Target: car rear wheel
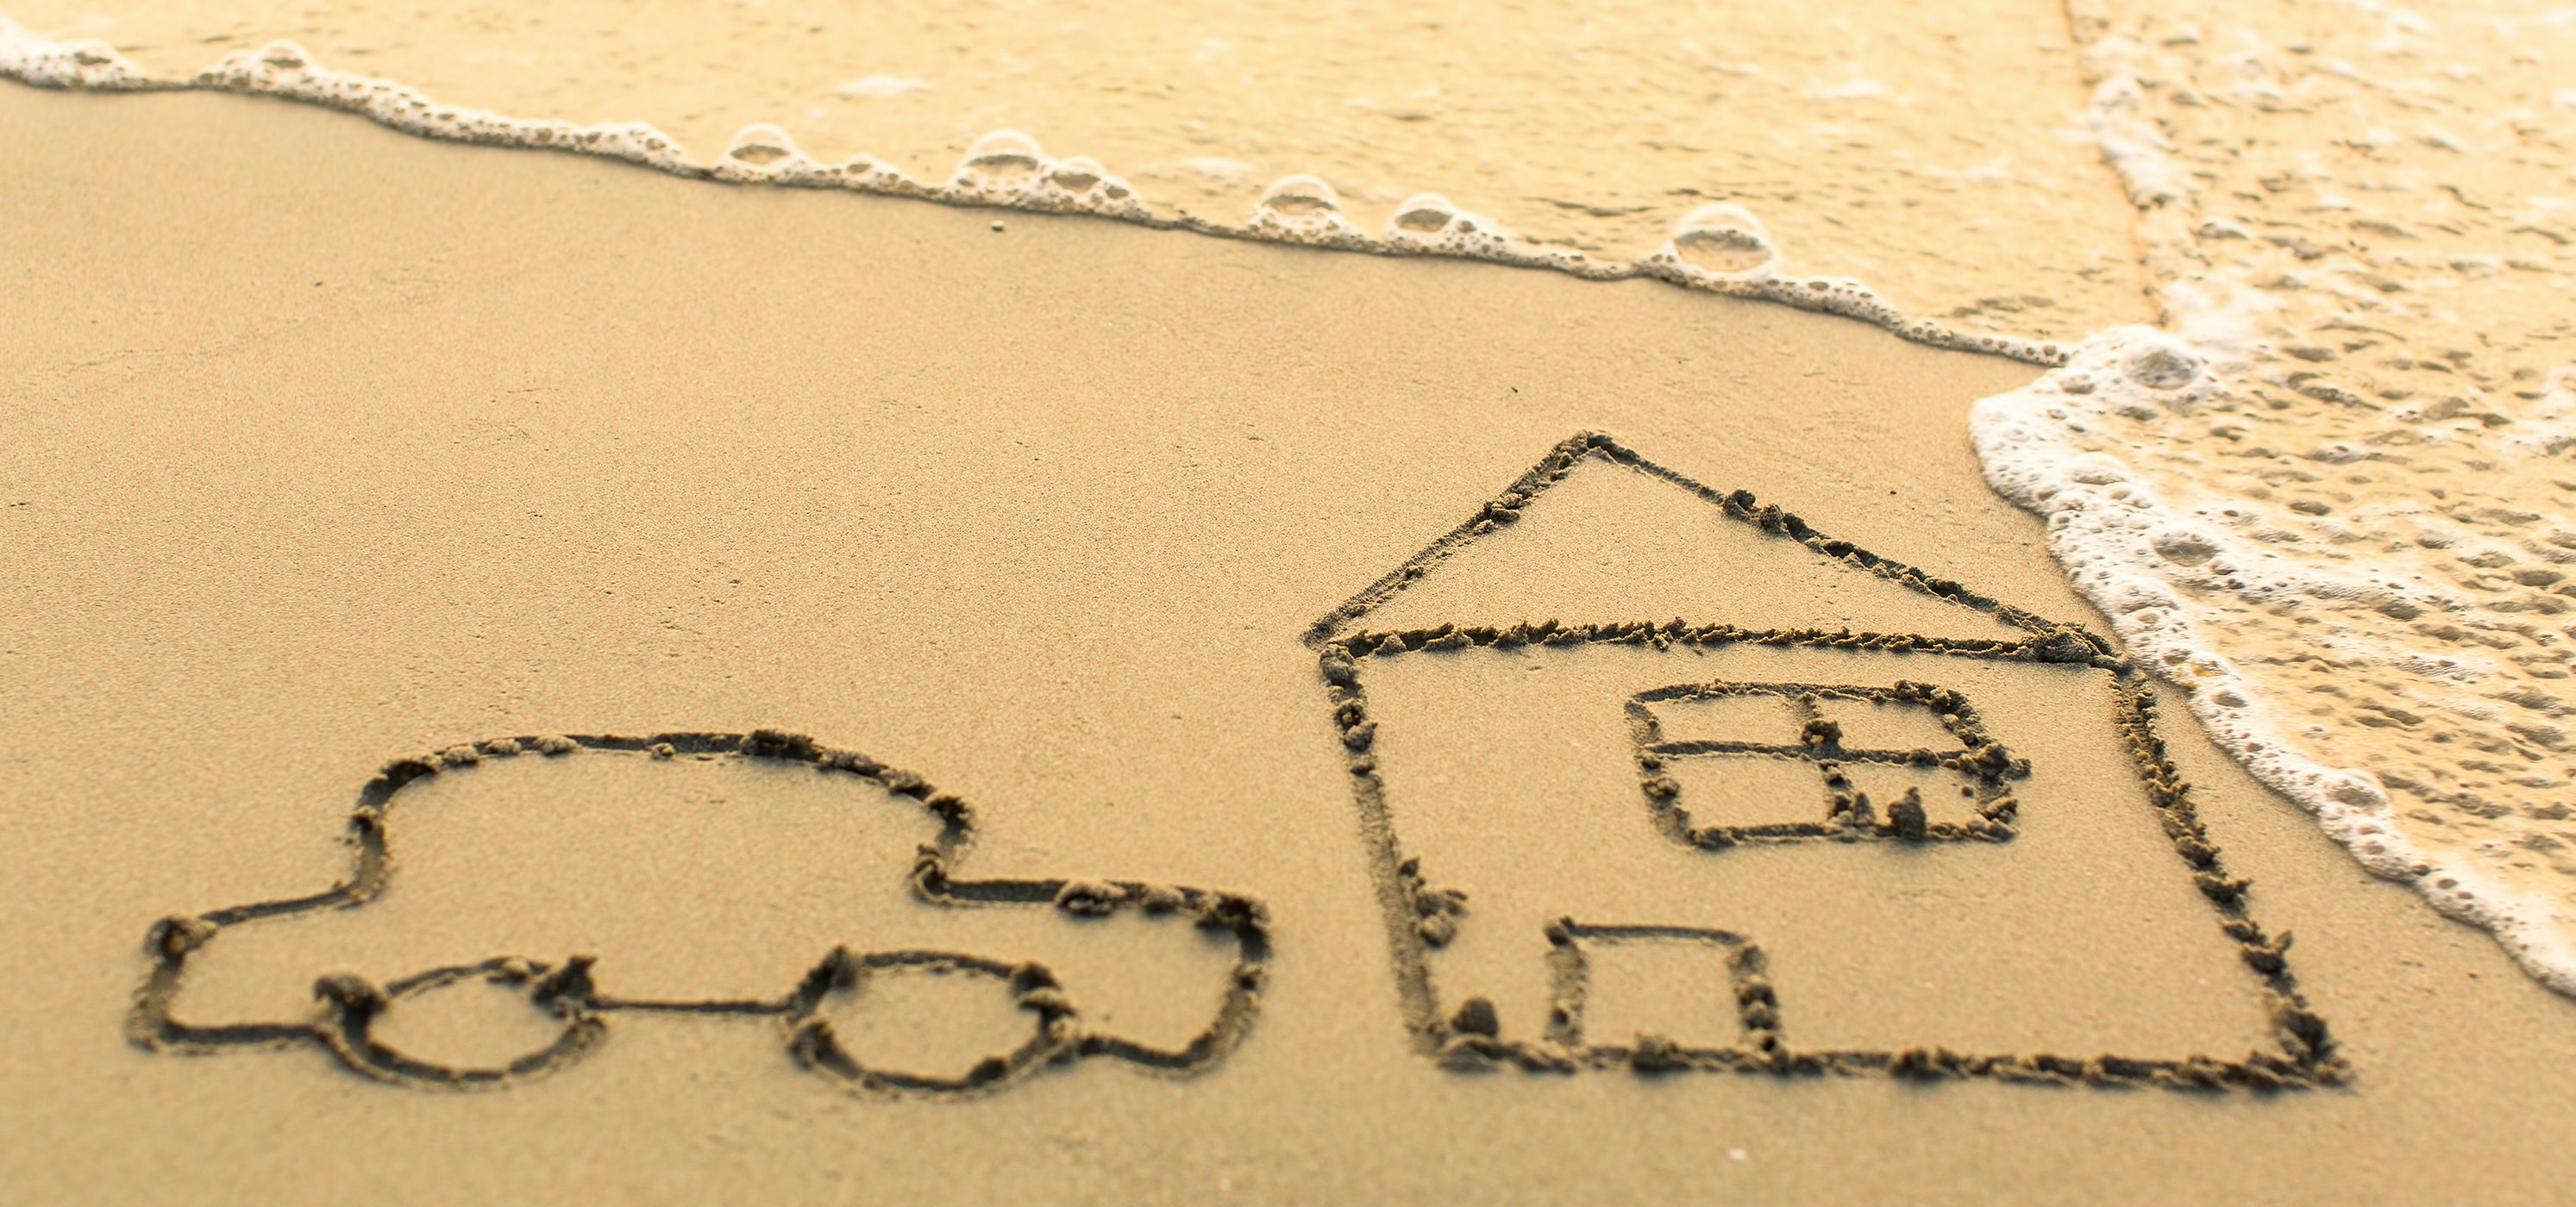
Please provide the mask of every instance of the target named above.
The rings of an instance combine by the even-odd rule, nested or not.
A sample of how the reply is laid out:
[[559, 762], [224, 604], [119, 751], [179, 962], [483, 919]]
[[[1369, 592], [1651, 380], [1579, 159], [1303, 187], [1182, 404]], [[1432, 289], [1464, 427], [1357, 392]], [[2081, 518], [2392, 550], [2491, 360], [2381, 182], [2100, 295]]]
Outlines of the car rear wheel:
[[874, 1093], [950, 1095], [990, 1092], [1072, 1053], [1078, 1040], [1074, 1012], [1051, 973], [1039, 965], [1009, 963], [955, 953], [916, 950], [855, 954], [836, 948], [791, 996], [786, 1017], [790, 1051], [802, 1065], [849, 1088]]
[[555, 1071], [585, 1056], [605, 1035], [605, 1026], [590, 1010], [589, 958], [575, 958], [558, 966], [507, 957], [425, 971], [378, 987], [356, 976], [325, 976], [315, 988], [336, 1015], [323, 1026], [323, 1040], [354, 1070], [382, 1080], [424, 1088], [493, 1088]]

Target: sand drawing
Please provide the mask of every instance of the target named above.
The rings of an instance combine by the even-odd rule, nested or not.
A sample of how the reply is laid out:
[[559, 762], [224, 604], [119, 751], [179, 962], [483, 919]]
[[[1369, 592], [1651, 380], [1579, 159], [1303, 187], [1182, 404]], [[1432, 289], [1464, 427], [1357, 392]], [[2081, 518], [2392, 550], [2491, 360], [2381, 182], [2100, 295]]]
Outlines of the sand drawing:
[[[746, 734], [693, 732], [644, 736], [528, 736], [494, 739], [395, 760], [364, 785], [348, 823], [356, 868], [323, 892], [166, 918], [152, 925], [146, 945], [152, 965], [127, 1018], [131, 1041], [149, 1050], [194, 1052], [318, 1045], [356, 1072], [401, 1086], [438, 1089], [496, 1088], [562, 1069], [599, 1048], [620, 1015], [745, 1016], [775, 1020], [786, 1054], [807, 1070], [857, 1092], [956, 1097], [991, 1093], [1042, 1070], [1100, 1057], [1183, 1076], [1213, 1067], [1243, 1040], [1256, 1017], [1270, 949], [1266, 908], [1254, 897], [1137, 880], [967, 879], [954, 873], [975, 832], [969, 803], [913, 774], [797, 734], [765, 729]], [[936, 830], [914, 850], [835, 852], [847, 876], [904, 885], [919, 911], [958, 911], [948, 923], [991, 910], [1052, 917], [1073, 942], [1126, 919], [1152, 920], [1185, 937], [1230, 948], [1230, 965], [1219, 984], [1152, 988], [1209, 1003], [1204, 1027], [1181, 1043], [1158, 1045], [1086, 1024], [1079, 985], [1065, 985], [1045, 962], [910, 945], [882, 951], [824, 938], [809, 972], [773, 997], [623, 996], [621, 953], [515, 953], [421, 969], [383, 982], [319, 967], [309, 1014], [269, 1021], [192, 1025], [179, 1008], [194, 960], [235, 930], [285, 926], [363, 907], [407, 888], [395, 858], [392, 822], [422, 785], [479, 774], [489, 763], [530, 761], [559, 764], [570, 774], [609, 760], [747, 764], [847, 779]], [[834, 1028], [829, 1008], [903, 975], [982, 983], [1018, 1011], [1026, 1038], [950, 1069], [926, 1069], [904, 1059], [864, 1058]], [[552, 1041], [507, 1061], [472, 1068], [415, 1055], [382, 1036], [380, 1026], [421, 995], [477, 982], [511, 990], [544, 1019]]]
[[[1404, 1022], [1419, 1052], [1450, 1069], [1713, 1071], [2264, 1090], [2341, 1083], [2348, 1069], [2284, 960], [2289, 940], [2257, 923], [2165, 752], [2146, 675], [2100, 638], [1819, 533], [1780, 507], [1702, 485], [1591, 432], [1566, 440], [1473, 515], [1310, 628], [1381, 899]], [[1432, 592], [1449, 568], [1529, 549], [1547, 508], [1577, 477], [1643, 482], [1728, 545], [1706, 555], [1770, 559], [1958, 635], [1732, 623], [1729, 617], [1558, 619], [1515, 615], [1516, 601]], [[2187, 931], [2203, 962], [2173, 969], [2135, 968], [2147, 943], [2104, 937], [2099, 956], [2077, 956], [2091, 927], [2113, 932], [2142, 922]], [[2043, 969], [2096, 1015], [2029, 1020], [2000, 968]], [[2019, 889], [2023, 868], [2089, 859], [2085, 900]], [[1826, 893], [1857, 860], [1888, 881], [1884, 893]], [[1879, 1026], [1873, 996], [1918, 993], [1912, 1022]], [[1532, 583], [1544, 565], [1513, 561], [1515, 578], [1472, 579], [1486, 595]], [[1604, 1021], [1617, 977], [1626, 974], [1632, 1027]], [[1697, 1035], [1660, 1029], [1676, 1010], [1704, 1016]], [[1886, 1033], [1939, 1019], [1941, 1035]]]
[[[2017, 802], [2004, 790], [2007, 777], [2028, 774], [2028, 765], [1985, 736], [1965, 699], [1954, 692], [1903, 682], [1890, 689], [1807, 685], [1690, 683], [1639, 693], [1626, 705], [1643, 788], [1660, 830], [1686, 847], [1712, 848], [1750, 842], [1832, 839], [1894, 838], [1915, 841], [1970, 839], [2001, 841], [2011, 837]], [[1696, 825], [1676, 779], [1666, 771], [1685, 760], [1759, 759], [1812, 764], [1822, 789], [1823, 817], [1815, 820], [1782, 820], [1731, 825]], [[1959, 742], [1955, 748], [1868, 749], [1847, 747], [1839, 723], [1820, 714], [1819, 702], [1828, 699], [1869, 700], [1919, 708]], [[1667, 740], [1655, 706], [1679, 702], [1774, 697], [1794, 731], [1755, 735], [1756, 740], [1701, 739]], [[1934, 788], [1935, 802], [1923, 799], [1924, 783], [1908, 783], [1899, 794], [1877, 802], [1857, 780], [1881, 768], [1950, 772], [1926, 778]], [[1958, 796], [1973, 802], [1973, 817], [1963, 820], [1933, 819], [1930, 810], [1946, 788], [1956, 786]], [[1764, 736], [1794, 740], [1763, 742]]]

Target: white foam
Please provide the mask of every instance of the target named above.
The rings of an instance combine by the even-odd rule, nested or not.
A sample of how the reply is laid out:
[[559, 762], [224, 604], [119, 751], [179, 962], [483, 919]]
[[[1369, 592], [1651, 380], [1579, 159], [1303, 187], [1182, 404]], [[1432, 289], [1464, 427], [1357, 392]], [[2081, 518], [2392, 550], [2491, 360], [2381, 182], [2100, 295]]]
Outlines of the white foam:
[[2133, 48], [2116, 36], [2099, 42], [2088, 54], [2113, 73], [2097, 87], [2086, 110], [2087, 126], [2135, 206], [2146, 210], [2180, 199], [2186, 193], [2170, 156], [2171, 146], [2163, 134], [2143, 112], [2144, 96], [2136, 80], [2123, 69]]
[[[2419, 848], [2391, 824], [2388, 790], [2367, 770], [2323, 765], [2301, 755], [2282, 718], [2266, 707], [2262, 693], [2203, 636], [2211, 611], [2194, 601], [2213, 594], [2256, 603], [2317, 597], [2368, 598], [2432, 610], [2458, 603], [2292, 560], [2216, 519], [2248, 508], [2244, 500], [2183, 501], [2167, 499], [2138, 479], [2128, 464], [2080, 439], [2113, 417], [2185, 416], [2219, 389], [2230, 364], [2151, 327], [2124, 327], [2098, 335], [2077, 349], [2070, 361], [2025, 388], [1981, 401], [1972, 412], [1971, 436], [1992, 487], [2043, 518], [2052, 550], [2087, 597], [2107, 614], [2132, 655], [2188, 689], [2193, 710], [2221, 746], [2240, 758], [2258, 778], [2314, 813], [2327, 831], [2376, 874], [2414, 883], [2440, 911], [2493, 931], [2533, 975], [2561, 992], [2576, 993], [2576, 955], [2547, 924], [2555, 905], [2545, 897], [2518, 894], [2450, 854]], [[2393, 665], [2405, 650], [2366, 651]], [[2476, 673], [2457, 664], [2423, 670]]]
[[106, 91], [141, 90], [156, 87], [142, 71], [103, 42], [93, 40], [61, 44], [37, 37], [0, 15], [0, 78], [12, 78], [41, 87]]
[[1815, 95], [1822, 99], [1836, 100], [1881, 98], [1893, 95], [1893, 89], [1877, 81], [1861, 77], [1856, 77], [1842, 83], [1815, 89]]
[[[2476, 602], [2452, 597], [2421, 579], [2343, 570], [2311, 554], [2293, 555], [2261, 502], [2240, 497], [2176, 500], [2161, 497], [2084, 434], [2115, 416], [2168, 430], [2237, 376], [2313, 395], [2331, 389], [2282, 368], [2274, 346], [2276, 303], [2242, 276], [2202, 261], [2167, 264], [2160, 296], [2169, 333], [2141, 327], [2118, 328], [2090, 338], [2066, 362], [2026, 388], [1980, 402], [1972, 414], [1971, 437], [1994, 489], [2045, 519], [2052, 549], [2081, 591], [2109, 616], [2131, 652], [2189, 690], [2193, 709], [2217, 741], [2263, 781], [2305, 807], [2373, 873], [2413, 884], [2440, 912], [2492, 931], [2528, 972], [2561, 993], [2576, 994], [2576, 957], [2551, 896], [2507, 885], [2470, 863], [2468, 852], [2436, 850], [2410, 841], [2393, 822], [2387, 788], [2366, 769], [2328, 766], [2303, 755], [2293, 730], [2203, 632], [2221, 619], [2214, 601], [2262, 607], [2309, 599], [2358, 601], [2394, 616], [2472, 612]], [[2139, 43], [2114, 33], [2084, 47], [2085, 62], [2098, 78], [2086, 121], [2140, 215], [2141, 240], [2150, 261], [2205, 241], [2247, 239], [2245, 227], [2216, 217], [2185, 227], [2190, 172], [2146, 110]], [[2474, 684], [2502, 669], [2474, 654], [2431, 655], [2331, 624], [2318, 640], [2344, 663], [2385, 666], [2427, 680]], [[2549, 456], [2576, 442], [2563, 369], [2550, 375], [2550, 399], [2518, 417], [2508, 444], [2529, 456]], [[2253, 54], [2238, 55], [2230, 98], [2256, 108], [2280, 106], [2283, 98]], [[2430, 547], [2476, 538], [2419, 504], [2418, 543]], [[2318, 447], [2304, 457], [2324, 464], [2349, 464], [2372, 454], [2352, 447]], [[2350, 292], [2356, 310], [2375, 309], [2378, 298]], [[2307, 526], [2338, 537], [2334, 521], [2310, 520]], [[2454, 699], [2443, 705], [2467, 716], [2478, 705]]]
[[[321, 67], [301, 46], [282, 41], [232, 55], [183, 79], [155, 79], [101, 42], [62, 44], [35, 37], [0, 16], [0, 76], [47, 88], [112, 91], [199, 89], [276, 97], [337, 108], [422, 137], [599, 155], [684, 176], [751, 185], [834, 188], [968, 205], [1096, 215], [1155, 227], [1377, 254], [1447, 256], [1559, 271], [1593, 279], [1643, 278], [1861, 319], [1915, 341], [2049, 364], [2063, 355], [2055, 343], [1960, 333], [1932, 320], [1910, 318], [1855, 281], [1779, 276], [1768, 258], [1757, 268], [1729, 267], [1720, 249], [1769, 248], [1769, 238], [1752, 215], [1735, 206], [1703, 207], [1684, 219], [1672, 241], [1629, 264], [1525, 240], [1489, 218], [1459, 209], [1433, 194], [1416, 194], [1394, 209], [1375, 236], [1349, 215], [1337, 190], [1315, 175], [1293, 174], [1274, 181], [1242, 225], [1153, 211], [1126, 182], [1088, 158], [1053, 159], [1023, 132], [999, 129], [975, 141], [945, 183], [931, 183], [869, 155], [825, 165], [802, 153], [787, 130], [764, 122], [743, 128], [712, 162], [692, 161], [677, 141], [644, 122], [579, 125], [444, 105], [399, 82]], [[871, 75], [839, 89], [844, 96], [889, 96], [928, 87], [916, 79]], [[1252, 165], [1222, 158], [1195, 157], [1168, 165], [1221, 181], [1240, 181]]]
[[865, 77], [843, 84], [834, 90], [836, 95], [846, 98], [899, 96], [907, 93], [930, 91], [932, 86], [926, 82], [918, 79], [878, 74]]
[[1151, 216], [1130, 185], [1087, 158], [1054, 159], [1048, 156], [1033, 137], [1007, 128], [983, 135], [970, 145], [942, 194], [929, 194], [941, 200], [1048, 212], [1079, 212], [1111, 217], [1145, 219]]
[[1381, 235], [1388, 246], [1430, 254], [1507, 260], [1526, 247], [1516, 234], [1490, 218], [1463, 210], [1436, 193], [1417, 193], [1399, 204], [1389, 217]]
[[2060, 364], [2066, 352], [2057, 342], [2007, 336], [1962, 333], [1932, 320], [1911, 318], [1860, 282], [1839, 278], [1786, 276], [1776, 270], [1776, 257], [1754, 262], [1751, 268], [1712, 267], [1701, 261], [1714, 260], [1721, 248], [1728, 252], [1718, 265], [1746, 262], [1756, 246], [1769, 247], [1769, 238], [1750, 214], [1733, 205], [1700, 206], [1676, 224], [1674, 237], [1630, 267], [1632, 273], [1704, 291], [1789, 305], [1797, 308], [1846, 316], [1877, 325], [1908, 339], [1933, 346], [1989, 353], [2040, 364]]
[[590, 154], [688, 175], [701, 175], [705, 170], [686, 161], [677, 142], [646, 123], [611, 123], [583, 126], [561, 121], [535, 121], [507, 117], [483, 110], [442, 105], [410, 87], [377, 78], [322, 68], [297, 44], [282, 41], [229, 55], [191, 77], [183, 86], [296, 100], [360, 114], [392, 128], [422, 136], [478, 144], [546, 148]]

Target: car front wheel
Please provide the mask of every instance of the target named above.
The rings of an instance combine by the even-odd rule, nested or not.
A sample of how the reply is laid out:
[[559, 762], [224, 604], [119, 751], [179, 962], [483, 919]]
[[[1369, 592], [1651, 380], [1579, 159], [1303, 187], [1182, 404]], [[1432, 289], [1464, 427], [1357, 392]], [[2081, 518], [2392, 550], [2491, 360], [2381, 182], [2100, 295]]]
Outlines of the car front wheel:
[[505, 957], [424, 971], [378, 987], [360, 977], [334, 974], [317, 982], [316, 993], [333, 1011], [320, 1028], [324, 1042], [354, 1070], [378, 1079], [419, 1088], [494, 1088], [561, 1069], [587, 1054], [605, 1035], [605, 1025], [591, 1012], [590, 959], [581, 956], [557, 965]]

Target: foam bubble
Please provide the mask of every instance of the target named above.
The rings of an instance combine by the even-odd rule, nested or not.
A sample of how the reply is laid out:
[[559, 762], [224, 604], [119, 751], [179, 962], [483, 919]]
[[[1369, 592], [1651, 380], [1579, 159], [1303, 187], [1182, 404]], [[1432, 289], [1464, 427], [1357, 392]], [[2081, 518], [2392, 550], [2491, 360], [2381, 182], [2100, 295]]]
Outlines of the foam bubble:
[[1070, 157], [1055, 165], [1048, 174], [1049, 182], [1071, 193], [1084, 193], [1112, 181], [1105, 169], [1089, 157]]
[[1279, 178], [1267, 187], [1257, 203], [1247, 228], [1254, 233], [1290, 242], [1329, 247], [1364, 248], [1371, 243], [1343, 214], [1339, 196], [1330, 184], [1311, 174], [1293, 174]]
[[1400, 203], [1389, 215], [1381, 235], [1385, 245], [1394, 250], [1522, 263], [1546, 263], [1550, 252], [1529, 246], [1514, 233], [1488, 217], [1459, 208], [1437, 193], [1417, 193]]
[[1015, 129], [1001, 129], [984, 134], [970, 144], [952, 179], [951, 187], [970, 192], [1008, 194], [1027, 191], [1046, 170], [1049, 160], [1035, 139]]
[[1389, 235], [1438, 236], [1459, 223], [1462, 214], [1446, 198], [1434, 193], [1419, 193], [1405, 200], [1389, 219]]
[[1711, 274], [1742, 277], [1771, 270], [1780, 255], [1761, 222], [1742, 207], [1729, 203], [1710, 203], [1690, 211], [1676, 225], [1671, 245], [1681, 262]]
[[2130, 382], [2170, 399], [2180, 390], [2196, 381], [2203, 371], [2203, 360], [2174, 341], [2139, 337], [2137, 349], [2126, 357], [2121, 366], [2121, 375]]
[[1054, 162], [1032, 192], [1031, 203], [1043, 208], [1055, 208], [1134, 220], [1150, 218], [1150, 214], [1129, 183], [1090, 158], [1077, 156]]
[[1672, 249], [1686, 265], [1720, 275], [1746, 275], [1767, 272], [1780, 258], [1780, 252], [1762, 227], [1762, 219], [1756, 219], [1743, 207], [1717, 200], [1688, 213], [1672, 227]]
[[812, 170], [813, 164], [796, 146], [791, 136], [778, 126], [762, 123], [745, 127], [737, 133], [712, 171], [718, 178], [739, 181], [776, 178]]

